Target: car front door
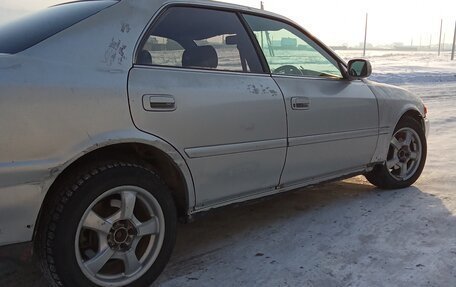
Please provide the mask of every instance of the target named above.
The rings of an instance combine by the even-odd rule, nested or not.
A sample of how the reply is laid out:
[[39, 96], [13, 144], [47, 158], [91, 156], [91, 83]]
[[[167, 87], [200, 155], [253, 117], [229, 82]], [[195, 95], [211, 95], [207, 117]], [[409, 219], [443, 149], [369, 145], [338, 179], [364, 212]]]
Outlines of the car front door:
[[162, 138], [173, 145], [186, 160], [193, 177], [196, 193], [197, 208], [205, 208], [275, 188], [278, 184], [286, 153], [286, 114], [282, 95], [276, 83], [264, 70], [254, 46], [237, 13], [203, 8], [177, 6], [168, 8], [154, 23], [139, 46], [136, 63], [130, 72], [128, 90], [132, 116], [135, 124], [139, 129]]
[[378, 112], [376, 97], [362, 81], [350, 81], [343, 79], [338, 61], [308, 36], [293, 26], [282, 21], [251, 15], [243, 15], [254, 32], [271, 70], [272, 76], [283, 92], [288, 116], [288, 129], [289, 145], [286, 163], [280, 184], [287, 186], [299, 185], [310, 181], [328, 179], [363, 169], [371, 160], [378, 140]]

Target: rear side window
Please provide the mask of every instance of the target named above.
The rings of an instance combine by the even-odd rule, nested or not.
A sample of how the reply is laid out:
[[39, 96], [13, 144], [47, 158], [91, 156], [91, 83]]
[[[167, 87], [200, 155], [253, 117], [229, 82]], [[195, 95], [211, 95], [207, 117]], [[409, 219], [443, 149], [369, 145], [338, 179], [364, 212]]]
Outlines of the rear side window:
[[149, 31], [137, 56], [137, 64], [147, 65], [204, 69], [244, 72], [262, 73], [263, 71], [258, 55], [248, 34], [236, 13], [202, 8], [186, 7], [172, 7], [167, 10], [158, 20]]
[[0, 53], [14, 54], [25, 50], [54, 35], [114, 4], [118, 2], [113, 0], [101, 0], [99, 1], [85, 1], [70, 3], [54, 6], [48, 8], [32, 14], [18, 20], [0, 26]]
[[143, 49], [145, 50], [143, 54], [147, 52], [151, 57], [155, 65], [166, 66], [182, 66], [182, 60], [183, 54], [185, 50], [179, 43], [171, 39], [165, 37], [155, 36], [150, 36], [146, 42]]

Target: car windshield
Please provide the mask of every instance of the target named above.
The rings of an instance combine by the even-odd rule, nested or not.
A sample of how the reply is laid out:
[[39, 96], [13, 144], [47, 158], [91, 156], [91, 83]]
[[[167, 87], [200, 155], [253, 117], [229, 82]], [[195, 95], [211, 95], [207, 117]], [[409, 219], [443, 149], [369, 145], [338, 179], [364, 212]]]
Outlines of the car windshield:
[[0, 26], [0, 53], [13, 54], [23, 51], [83, 20], [118, 2], [111, 0], [100, 0], [98, 1], [85, 1], [75, 2], [53, 6], [35, 13], [29, 15], [17, 20]]

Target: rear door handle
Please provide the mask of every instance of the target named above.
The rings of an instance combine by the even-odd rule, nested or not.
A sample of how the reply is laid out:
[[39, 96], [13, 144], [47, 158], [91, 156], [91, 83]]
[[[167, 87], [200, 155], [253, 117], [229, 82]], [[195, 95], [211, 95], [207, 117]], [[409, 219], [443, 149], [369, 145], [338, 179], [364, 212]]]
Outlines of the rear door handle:
[[295, 97], [291, 98], [291, 106], [293, 110], [309, 110], [310, 108], [310, 99], [306, 97]]
[[143, 98], [143, 108], [147, 111], [156, 111], [161, 112], [168, 111], [172, 111], [176, 110], [176, 103], [174, 97], [170, 95], [144, 95]]

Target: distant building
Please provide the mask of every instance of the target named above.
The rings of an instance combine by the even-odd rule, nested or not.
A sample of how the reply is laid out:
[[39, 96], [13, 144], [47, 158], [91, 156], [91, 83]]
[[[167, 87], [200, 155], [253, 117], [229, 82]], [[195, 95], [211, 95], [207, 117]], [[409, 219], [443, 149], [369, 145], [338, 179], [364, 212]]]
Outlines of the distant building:
[[280, 47], [281, 45], [281, 41], [277, 40], [272, 40], [272, 46], [275, 47]]
[[281, 41], [281, 46], [284, 48], [297, 48], [298, 44], [297, 39], [295, 38], [282, 38]]
[[[370, 43], [367, 43], [366, 47], [370, 49], [374, 48], [374, 45]], [[360, 42], [358, 46], [358, 48], [363, 48], [364, 44], [364, 42]]]
[[336, 50], [348, 50], [348, 46], [347, 45], [343, 45], [341, 46], [330, 46], [331, 49]]

